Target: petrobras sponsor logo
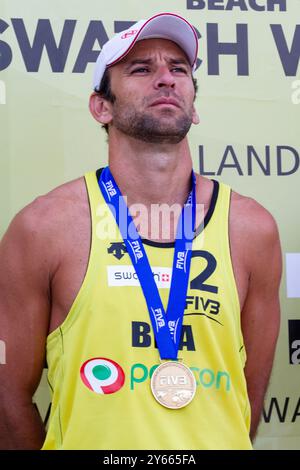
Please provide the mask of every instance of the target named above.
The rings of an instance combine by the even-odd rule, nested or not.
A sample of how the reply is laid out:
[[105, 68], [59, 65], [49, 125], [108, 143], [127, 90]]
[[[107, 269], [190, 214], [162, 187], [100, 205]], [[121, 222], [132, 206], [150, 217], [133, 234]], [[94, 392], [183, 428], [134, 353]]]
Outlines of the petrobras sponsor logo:
[[156, 330], [159, 331], [159, 329], [165, 326], [165, 322], [163, 313], [161, 308], [152, 308], [151, 306], [151, 310], [153, 315], [155, 319], [156, 325]]
[[125, 375], [121, 366], [113, 360], [101, 357], [97, 357], [88, 360], [83, 363], [80, 370], [80, 374], [82, 381], [86, 386], [88, 388], [98, 394], [111, 394], [116, 392], [123, 387], [125, 380]]
[[138, 262], [143, 256], [141, 245], [139, 241], [137, 240], [135, 240], [131, 242], [129, 240], [128, 243], [129, 243], [135, 258], [135, 261]]
[[[140, 287], [140, 283], [138, 277], [134, 268], [132, 265], [108, 265], [107, 268], [107, 274], [108, 286], [112, 287], [127, 286], [131, 286]], [[162, 267], [152, 267], [152, 271], [154, 279], [158, 288], [170, 288], [172, 272], [172, 268]]]
[[183, 271], [186, 272], [186, 258], [187, 252], [183, 251], [184, 252], [179, 252], [177, 253], [176, 268], [181, 270], [185, 270]]
[[[197, 388], [202, 388], [201, 393], [206, 389], [207, 391], [210, 389], [219, 392], [224, 392], [230, 393], [231, 389], [231, 377], [228, 371], [222, 370], [217, 370], [203, 367], [201, 368], [196, 365], [189, 366], [195, 377]], [[140, 384], [146, 383], [148, 388], [148, 383], [159, 363], [149, 367], [142, 363], [136, 363], [131, 366], [129, 374], [130, 380], [130, 390], [134, 391], [142, 385]]]
[[[86, 387], [101, 396], [117, 392], [124, 386], [129, 388], [132, 393], [142, 386], [145, 385], [146, 390], [150, 392], [149, 382], [155, 370], [160, 364], [147, 365], [140, 362], [121, 365], [110, 359], [102, 357], [97, 357], [88, 360], [83, 363], [80, 370], [81, 379]], [[201, 393], [205, 390], [214, 390], [218, 392], [225, 392], [229, 393], [231, 390], [231, 375], [225, 370], [220, 370], [201, 367], [194, 365], [189, 366], [195, 377], [197, 387], [202, 389]]]

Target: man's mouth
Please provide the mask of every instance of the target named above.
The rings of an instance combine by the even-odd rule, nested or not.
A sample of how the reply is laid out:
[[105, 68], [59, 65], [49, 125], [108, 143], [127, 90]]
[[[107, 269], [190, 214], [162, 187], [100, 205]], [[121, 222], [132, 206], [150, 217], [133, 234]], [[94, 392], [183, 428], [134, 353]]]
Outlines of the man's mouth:
[[160, 97], [152, 102], [150, 106], [151, 107], [157, 106], [161, 106], [165, 105], [166, 106], [170, 106], [180, 108], [179, 102], [176, 99], [168, 97]]

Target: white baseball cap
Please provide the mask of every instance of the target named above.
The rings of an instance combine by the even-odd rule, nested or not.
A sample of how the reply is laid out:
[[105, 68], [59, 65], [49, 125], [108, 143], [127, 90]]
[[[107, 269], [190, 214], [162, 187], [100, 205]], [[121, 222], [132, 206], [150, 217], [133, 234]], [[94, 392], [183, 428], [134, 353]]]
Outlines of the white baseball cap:
[[117, 34], [103, 46], [95, 65], [93, 84], [94, 91], [99, 91], [102, 78], [106, 68], [113, 65], [125, 57], [133, 47], [137, 41], [145, 39], [158, 38], [167, 39], [172, 41], [179, 45], [186, 54], [193, 71], [195, 71], [198, 48], [198, 38], [195, 29], [189, 22], [179, 15], [171, 13], [160, 13], [146, 20], [141, 20], [128, 29]]

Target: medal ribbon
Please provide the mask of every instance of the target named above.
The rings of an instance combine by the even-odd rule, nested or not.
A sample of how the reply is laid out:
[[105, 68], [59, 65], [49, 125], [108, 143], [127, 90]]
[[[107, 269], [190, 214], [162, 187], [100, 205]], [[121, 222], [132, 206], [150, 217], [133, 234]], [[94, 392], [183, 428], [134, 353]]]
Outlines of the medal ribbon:
[[196, 200], [196, 178], [192, 170], [192, 189], [182, 210], [178, 223], [176, 237], [170, 290], [167, 311], [165, 312], [155, 280], [141, 239], [138, 233], [125, 201], [108, 167], [101, 172], [98, 183], [103, 196], [111, 211], [117, 223], [141, 286], [147, 305], [154, 333], [161, 359], [177, 360], [178, 351], [187, 292], [191, 260], [192, 246], [195, 230]]

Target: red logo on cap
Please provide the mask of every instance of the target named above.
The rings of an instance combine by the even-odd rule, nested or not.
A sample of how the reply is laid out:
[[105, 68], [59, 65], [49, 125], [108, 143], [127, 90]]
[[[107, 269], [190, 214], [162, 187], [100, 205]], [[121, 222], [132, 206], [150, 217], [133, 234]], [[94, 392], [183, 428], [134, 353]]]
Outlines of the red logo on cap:
[[126, 39], [131, 36], [135, 35], [138, 31], [139, 30], [131, 30], [125, 33], [125, 34], [121, 36], [121, 39]]

